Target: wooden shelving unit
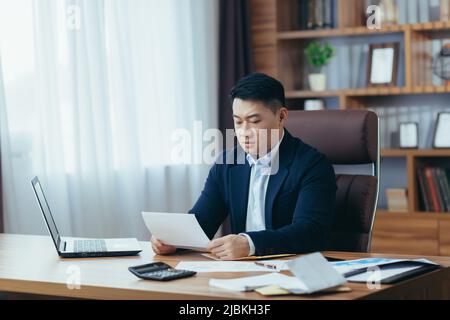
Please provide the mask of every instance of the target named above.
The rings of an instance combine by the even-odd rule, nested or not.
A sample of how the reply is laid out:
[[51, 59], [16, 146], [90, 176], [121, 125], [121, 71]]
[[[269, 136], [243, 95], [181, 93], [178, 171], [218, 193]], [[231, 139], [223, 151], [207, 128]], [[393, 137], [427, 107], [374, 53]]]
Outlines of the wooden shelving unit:
[[381, 157], [408, 157], [412, 158], [419, 157], [446, 157], [444, 158], [450, 157], [450, 149], [381, 149]]
[[318, 92], [303, 90], [286, 91], [286, 98], [290, 99], [301, 98], [309, 98], [332, 97], [369, 97], [380, 96], [403, 95], [429, 94], [444, 93], [450, 93], [450, 86], [417, 86], [413, 87], [389, 87], [367, 88], [337, 90], [329, 90]]
[[341, 28], [318, 30], [285, 31], [277, 32], [277, 40], [303, 40], [308, 39], [331, 38], [342, 37], [361, 36], [387, 34], [398, 33], [402, 33], [410, 31], [421, 31], [426, 32], [430, 31], [436, 33], [450, 30], [450, 21], [438, 21], [438, 22], [398, 25], [390, 25], [386, 26], [381, 29], [369, 29], [364, 26], [349, 27]]
[[422, 211], [419, 204], [419, 193], [416, 174], [420, 166], [427, 162], [427, 160], [432, 159], [436, 160], [439, 159], [450, 160], [450, 150], [446, 149], [432, 149], [428, 150], [420, 149], [382, 149], [381, 152], [382, 162], [384, 158], [401, 157], [406, 159], [407, 182], [408, 198], [408, 207], [410, 213], [429, 214], [439, 215], [442, 214], [447, 214], [450, 218], [450, 213], [431, 213]]
[[[432, 55], [431, 41], [435, 39], [450, 38], [450, 21], [442, 21], [414, 24], [383, 26], [381, 30], [370, 30], [365, 25], [365, 11], [360, 0], [337, 0], [338, 24], [335, 29], [317, 30], [298, 30], [298, 9], [296, 0], [250, 0], [252, 14], [251, 19], [253, 54], [256, 70], [270, 74], [281, 80], [285, 84], [287, 101], [298, 101], [311, 98], [336, 98], [341, 109], [354, 108], [354, 109], [367, 108], [368, 102], [379, 97], [390, 97], [425, 94], [427, 95], [450, 94], [450, 84], [433, 86], [431, 73]], [[317, 92], [309, 91], [306, 79], [307, 74], [303, 67], [305, 59], [303, 52], [307, 44], [314, 39], [325, 39], [361, 37], [368, 43], [373, 35], [382, 36], [395, 34], [402, 39], [404, 60], [404, 85], [395, 87], [355, 88]], [[450, 150], [419, 150], [383, 149], [382, 158], [402, 157], [406, 159], [406, 168], [409, 212], [405, 213], [388, 212], [384, 210], [378, 210], [373, 237], [372, 251], [436, 255], [450, 255], [450, 213], [437, 213], [423, 212], [420, 207], [416, 173], [419, 166], [432, 162], [439, 161], [450, 163]]]

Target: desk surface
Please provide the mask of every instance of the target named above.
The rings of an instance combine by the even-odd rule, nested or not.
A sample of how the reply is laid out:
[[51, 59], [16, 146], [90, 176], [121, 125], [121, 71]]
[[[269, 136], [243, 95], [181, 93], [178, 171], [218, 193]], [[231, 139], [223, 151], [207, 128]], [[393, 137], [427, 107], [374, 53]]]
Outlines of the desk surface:
[[[208, 273], [198, 274], [194, 277], [168, 282], [158, 282], [139, 280], [126, 269], [131, 266], [157, 261], [163, 261], [174, 266], [180, 261], [209, 260], [199, 254], [186, 252], [180, 255], [165, 257], [155, 256], [148, 242], [141, 242], [143, 250], [139, 256], [113, 258], [59, 259], [50, 237], [21, 235], [0, 234], [0, 291], [5, 292], [22, 293], [60, 297], [66, 297], [92, 299], [263, 299], [266, 298], [254, 292], [243, 293], [224, 290], [208, 286], [209, 278], [232, 278], [259, 274], [257, 273]], [[283, 299], [353, 299], [418, 298], [450, 298], [450, 257], [426, 257], [446, 267], [395, 285], [382, 285], [380, 289], [369, 289], [365, 284], [347, 283], [352, 288], [352, 292], [307, 296], [288, 296], [269, 298], [270, 300]], [[344, 259], [353, 259], [371, 256], [376, 257], [419, 258], [415, 256], [325, 252], [326, 256]], [[70, 277], [77, 274], [79, 269], [81, 289], [69, 289], [66, 283]]]

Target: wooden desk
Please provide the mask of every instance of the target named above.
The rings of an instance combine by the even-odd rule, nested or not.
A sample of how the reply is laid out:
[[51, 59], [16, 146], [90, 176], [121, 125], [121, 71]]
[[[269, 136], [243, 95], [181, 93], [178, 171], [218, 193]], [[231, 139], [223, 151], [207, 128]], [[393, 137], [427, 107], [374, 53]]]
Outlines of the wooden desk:
[[[60, 259], [57, 255], [50, 237], [0, 234], [0, 292], [22, 293], [58, 297], [94, 299], [266, 299], [255, 292], [245, 293], [233, 292], [211, 287], [207, 284], [210, 278], [233, 278], [257, 273], [207, 273], [167, 283], [139, 280], [126, 269], [131, 266], [157, 261], [164, 261], [174, 266], [181, 260], [208, 260], [199, 254], [191, 253], [162, 258], [154, 255], [148, 242], [142, 242], [143, 251], [139, 256], [115, 258], [75, 259]], [[352, 292], [309, 296], [289, 296], [270, 298], [270, 300], [285, 299], [395, 299], [406, 298], [424, 298], [445, 299], [450, 298], [450, 258], [442, 257], [428, 257], [429, 259], [447, 267], [396, 285], [382, 285], [380, 289], [368, 289], [365, 284], [348, 283], [348, 286], [352, 288]], [[371, 256], [378, 257], [387, 255], [327, 252], [327, 256], [346, 259], [353, 259]], [[68, 289], [66, 282], [75, 269], [80, 271], [81, 289]], [[416, 258], [412, 256], [389, 255], [389, 257]]]

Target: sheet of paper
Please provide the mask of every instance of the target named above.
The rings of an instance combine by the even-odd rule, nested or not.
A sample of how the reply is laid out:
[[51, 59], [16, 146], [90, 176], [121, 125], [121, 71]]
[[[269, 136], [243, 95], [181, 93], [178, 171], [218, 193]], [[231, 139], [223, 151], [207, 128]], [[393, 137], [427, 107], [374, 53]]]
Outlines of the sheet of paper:
[[247, 277], [232, 279], [211, 279], [209, 283], [213, 286], [236, 291], [249, 291], [267, 287], [278, 287], [283, 290], [278, 290], [277, 292], [285, 290], [295, 294], [308, 294], [321, 291], [328, 289], [337, 287], [345, 283], [346, 279], [332, 267], [330, 263], [319, 253], [306, 255], [284, 263], [295, 276], [289, 276], [279, 273], [273, 273], [260, 276]]
[[152, 235], [166, 244], [175, 246], [178, 248], [190, 249], [202, 251], [206, 251], [206, 247], [210, 241], [199, 224], [194, 214], [172, 213], [142, 212], [142, 215], [145, 223]]
[[[288, 257], [295, 256], [295, 254], [277, 254], [277, 255], [257, 256], [253, 256], [238, 258], [232, 261], [250, 261], [261, 260], [272, 259]], [[214, 260], [221, 261], [219, 258], [214, 255], [210, 253], [201, 254], [206, 257]]]
[[282, 287], [294, 293], [299, 294], [304, 292], [309, 293], [319, 292], [325, 289], [336, 287], [346, 282], [346, 279], [338, 272], [332, 266], [321, 253], [315, 253], [307, 255], [289, 261], [286, 264], [289, 269], [304, 286], [298, 290], [295, 286], [295, 282], [291, 287]]
[[[273, 296], [288, 295], [294, 293], [288, 290], [284, 289], [283, 289], [278, 286], [274, 285], [266, 287], [255, 289], [255, 291], [265, 296]], [[353, 290], [349, 287], [345, 286], [340, 286], [332, 288], [323, 290], [322, 293], [337, 293], [350, 292]], [[304, 293], [297, 293], [300, 294], [306, 294]]]
[[304, 284], [295, 277], [289, 276], [283, 274], [277, 273], [270, 273], [264, 275], [238, 278], [234, 279], [210, 279], [209, 284], [211, 286], [229, 290], [238, 291], [251, 291], [256, 289], [265, 287], [270, 286], [277, 286], [281, 288], [291, 287], [293, 286], [300, 290], [303, 288], [305, 290]]
[[277, 272], [281, 270], [288, 270], [285, 261], [278, 260], [272, 260], [266, 262], [276, 266], [276, 269], [272, 269], [262, 266], [258, 265], [253, 262], [237, 261], [182, 261], [177, 264], [176, 269], [195, 271], [200, 273], [223, 272]]
[[290, 293], [290, 291], [283, 289], [276, 285], [271, 285], [269, 286], [255, 289], [255, 291], [262, 295], [266, 296], [270, 296], [289, 295]]

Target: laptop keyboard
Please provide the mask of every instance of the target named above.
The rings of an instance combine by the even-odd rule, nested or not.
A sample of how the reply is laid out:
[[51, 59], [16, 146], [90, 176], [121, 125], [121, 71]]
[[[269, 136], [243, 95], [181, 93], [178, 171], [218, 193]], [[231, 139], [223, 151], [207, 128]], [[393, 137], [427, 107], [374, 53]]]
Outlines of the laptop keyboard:
[[107, 251], [106, 247], [106, 243], [105, 240], [75, 240], [74, 243], [74, 252], [103, 252]]

